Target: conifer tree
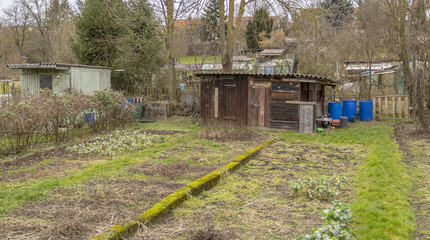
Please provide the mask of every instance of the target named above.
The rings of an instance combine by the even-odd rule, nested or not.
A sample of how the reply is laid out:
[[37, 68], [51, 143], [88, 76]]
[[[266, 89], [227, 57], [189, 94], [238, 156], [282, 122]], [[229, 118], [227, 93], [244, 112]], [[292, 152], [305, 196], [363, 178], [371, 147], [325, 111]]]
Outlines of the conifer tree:
[[209, 4], [204, 10], [204, 12], [201, 21], [202, 19], [202, 40], [205, 42], [215, 42], [219, 40], [219, 34], [218, 30], [220, 17], [219, 12], [219, 1], [217, 0], [210, 0]]
[[96, 65], [112, 67], [119, 52], [118, 46], [120, 39], [124, 34], [124, 29], [121, 25], [122, 21], [121, 17], [125, 16], [126, 10], [126, 4], [121, 0], [87, 0], [84, 4], [82, 11], [77, 17], [76, 24], [76, 32], [77, 38], [72, 44], [72, 49], [76, 58], [80, 64]]
[[343, 26], [343, 25], [351, 20], [352, 20], [353, 16], [352, 14], [354, 10], [352, 2], [349, 0], [324, 0], [321, 4], [322, 8], [326, 10], [326, 11], [325, 17], [329, 23], [335, 28]]
[[254, 51], [260, 49], [260, 47], [259, 42], [263, 40], [261, 35], [262, 33], [265, 38], [270, 38], [270, 34], [273, 28], [273, 19], [271, 19], [267, 10], [263, 8], [259, 9], [255, 12], [252, 20], [248, 22], [246, 29], [246, 41], [248, 49], [250, 49]]

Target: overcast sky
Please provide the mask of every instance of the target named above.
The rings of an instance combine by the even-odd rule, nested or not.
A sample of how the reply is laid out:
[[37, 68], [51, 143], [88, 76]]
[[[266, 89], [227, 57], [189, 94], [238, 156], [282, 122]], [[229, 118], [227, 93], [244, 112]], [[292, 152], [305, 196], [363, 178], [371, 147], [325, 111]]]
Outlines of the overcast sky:
[[[0, 0], [0, 17], [3, 13], [3, 10], [7, 8], [12, 4], [14, 0]], [[69, 2], [73, 9], [75, 6], [75, 0], [69, 0]]]

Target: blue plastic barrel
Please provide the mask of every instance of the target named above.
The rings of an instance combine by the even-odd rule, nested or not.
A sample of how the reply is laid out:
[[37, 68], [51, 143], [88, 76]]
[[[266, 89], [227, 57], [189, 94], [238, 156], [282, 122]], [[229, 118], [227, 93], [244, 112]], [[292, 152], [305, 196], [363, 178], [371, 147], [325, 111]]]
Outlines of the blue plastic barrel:
[[371, 100], [360, 100], [359, 103], [359, 115], [360, 121], [372, 121], [373, 117], [373, 101]]
[[357, 118], [357, 101], [355, 100], [344, 100], [343, 102], [343, 106], [342, 110], [343, 110], [342, 116], [344, 116], [348, 117], [348, 121], [351, 121], [351, 119], [353, 116], [355, 121]]
[[342, 114], [342, 103], [340, 102], [329, 102], [328, 105], [328, 111], [330, 115], [331, 118], [336, 120], [340, 120], [340, 118]]

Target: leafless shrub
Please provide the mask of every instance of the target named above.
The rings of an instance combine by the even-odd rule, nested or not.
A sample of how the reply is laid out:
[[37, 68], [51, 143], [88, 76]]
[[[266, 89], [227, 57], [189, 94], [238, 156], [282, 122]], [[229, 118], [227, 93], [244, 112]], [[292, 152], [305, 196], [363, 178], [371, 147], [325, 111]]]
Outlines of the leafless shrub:
[[134, 106], [129, 103], [125, 103], [124, 96], [110, 90], [105, 91], [99, 91], [91, 96], [85, 95], [71, 90], [61, 94], [56, 94], [50, 91], [41, 91], [39, 95], [30, 97], [21, 96], [15, 98], [4, 107], [0, 109], [0, 154], [17, 153], [31, 145], [42, 141], [49, 141], [54, 140], [58, 142], [65, 139], [74, 128], [85, 126], [84, 115], [89, 113], [93, 118], [87, 123], [93, 130], [98, 132], [112, 128], [122, 127], [133, 119]]

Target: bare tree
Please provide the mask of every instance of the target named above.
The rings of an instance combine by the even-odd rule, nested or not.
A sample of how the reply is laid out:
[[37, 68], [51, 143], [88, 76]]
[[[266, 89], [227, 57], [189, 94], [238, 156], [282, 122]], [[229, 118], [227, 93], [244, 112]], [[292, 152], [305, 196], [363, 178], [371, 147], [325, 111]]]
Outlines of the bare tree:
[[169, 100], [174, 101], [176, 97], [176, 90], [175, 57], [176, 59], [174, 45], [175, 37], [175, 21], [180, 18], [185, 18], [198, 10], [199, 5], [201, 1], [199, 0], [158, 0], [152, 0], [152, 7], [158, 14], [161, 18], [161, 21], [165, 24], [164, 35], [165, 40], [166, 44], [166, 53], [168, 60], [168, 77]]
[[20, 0], [15, 0], [10, 7], [3, 11], [4, 16], [0, 19], [3, 26], [7, 29], [9, 34], [13, 39], [20, 52], [22, 53], [22, 49], [25, 41], [27, 37], [27, 32], [29, 27], [30, 19], [29, 13], [26, 8], [22, 5]]
[[419, 99], [425, 99], [425, 91], [417, 91], [418, 84], [416, 71], [411, 68], [410, 61], [413, 57], [418, 49], [417, 46], [421, 46], [425, 45], [420, 37], [423, 29], [420, 25], [414, 28], [413, 26], [418, 19], [414, 17], [415, 11], [410, 11], [411, 7], [409, 0], [383, 0], [384, 8], [384, 13], [386, 17], [386, 23], [383, 27], [387, 27], [390, 32], [391, 30], [390, 39], [391, 45], [389, 50], [390, 50], [396, 54], [401, 62], [402, 70], [404, 77], [406, 87], [413, 107], [420, 124], [425, 131], [429, 131], [429, 125], [430, 125], [428, 109]]

